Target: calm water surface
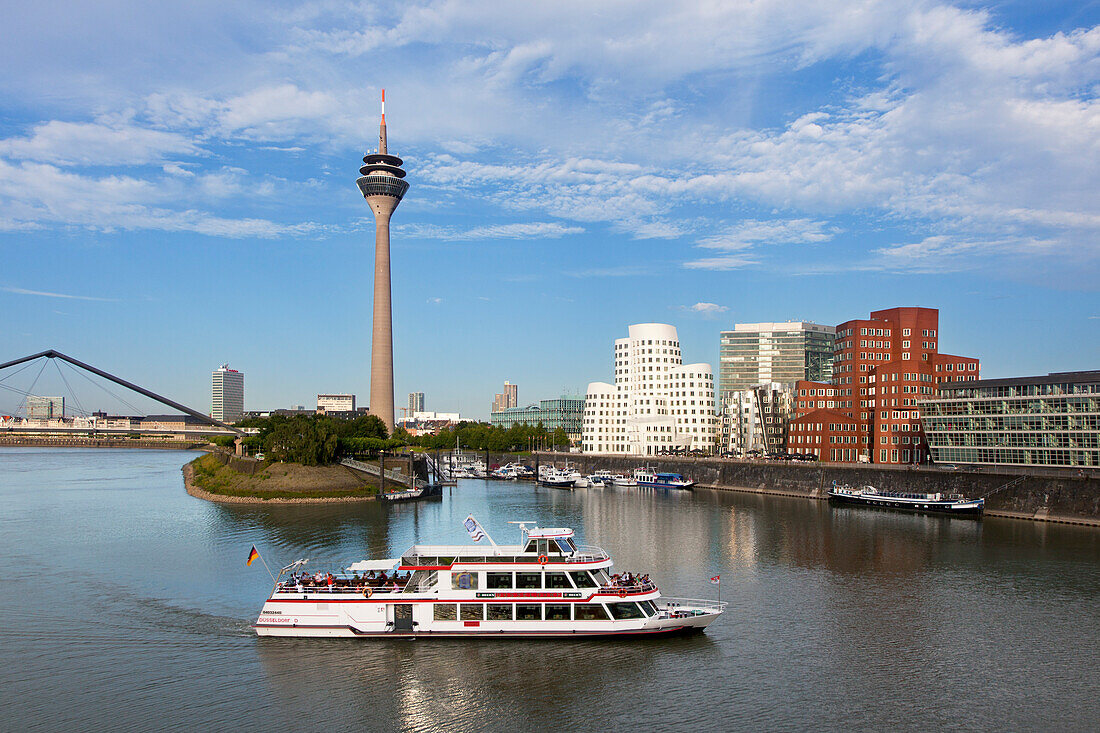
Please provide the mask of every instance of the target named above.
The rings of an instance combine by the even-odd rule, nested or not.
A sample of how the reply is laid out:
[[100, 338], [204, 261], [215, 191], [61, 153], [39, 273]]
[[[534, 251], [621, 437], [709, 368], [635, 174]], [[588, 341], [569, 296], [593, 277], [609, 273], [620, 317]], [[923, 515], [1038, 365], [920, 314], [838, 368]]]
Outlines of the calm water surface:
[[[987, 518], [982, 522], [831, 507], [806, 500], [706, 491], [667, 494], [621, 489], [563, 491], [507, 482], [465, 481], [438, 503], [263, 507], [214, 505], [185, 495], [179, 467], [191, 454], [151, 451], [0, 449], [0, 553], [8, 580], [0, 599], [4, 630], [0, 654], [0, 730], [223, 729], [383, 730], [772, 729], [1029, 729], [1096, 730], [1100, 725], [1100, 531]], [[671, 640], [565, 641], [441, 640], [397, 641], [257, 639], [249, 627], [271, 585], [262, 565], [244, 566], [252, 543], [273, 566], [301, 557], [338, 564], [399, 553], [414, 542], [467, 543], [460, 521], [473, 512], [501, 543], [517, 541], [509, 519], [576, 528], [579, 541], [608, 548], [620, 569], [649, 572], [667, 596], [715, 597], [707, 578], [720, 572], [727, 613], [701, 636]]]

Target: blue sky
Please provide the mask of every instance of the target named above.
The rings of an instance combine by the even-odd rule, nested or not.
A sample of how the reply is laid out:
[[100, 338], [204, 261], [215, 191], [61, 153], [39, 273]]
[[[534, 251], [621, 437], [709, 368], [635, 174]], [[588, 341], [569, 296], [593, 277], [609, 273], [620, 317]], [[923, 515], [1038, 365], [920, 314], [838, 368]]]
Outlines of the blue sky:
[[53, 347], [208, 410], [210, 371], [224, 361], [245, 371], [249, 410], [312, 403], [317, 392], [368, 393], [373, 220], [354, 183], [360, 158], [376, 140], [379, 89], [387, 88], [390, 149], [405, 158], [411, 189], [393, 218], [396, 404], [410, 391], [425, 391], [427, 408], [483, 417], [504, 379], [519, 384], [523, 403], [612, 378], [611, 342], [637, 321], [676, 324], [687, 360], [717, 362], [718, 331], [737, 322], [803, 319], [832, 324], [899, 304], [940, 308], [942, 349], [982, 358], [985, 377], [1100, 368], [1100, 2], [732, 1], [698, 3], [636, 2], [261, 2], [152, 4], [108, 1], [9, 8], [0, 49], [0, 361]]

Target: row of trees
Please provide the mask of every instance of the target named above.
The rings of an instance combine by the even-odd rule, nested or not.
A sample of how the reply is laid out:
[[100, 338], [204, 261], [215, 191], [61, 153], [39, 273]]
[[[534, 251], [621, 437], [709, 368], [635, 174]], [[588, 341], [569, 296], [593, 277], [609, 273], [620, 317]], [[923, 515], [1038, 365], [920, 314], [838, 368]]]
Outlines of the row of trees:
[[274, 415], [267, 418], [250, 418], [237, 423], [238, 427], [259, 428], [259, 433], [244, 440], [249, 449], [262, 450], [269, 458], [308, 465], [322, 465], [334, 462], [345, 456], [354, 455], [374, 456], [381, 450], [393, 450], [405, 444], [401, 439], [389, 439], [384, 423], [375, 415], [366, 415], [347, 420], [317, 415], [300, 415], [290, 416]]
[[[375, 415], [366, 415], [347, 420], [318, 415], [272, 416], [265, 418], [248, 418], [237, 423], [238, 427], [259, 428], [259, 434], [246, 437], [243, 443], [252, 451], [262, 451], [272, 459], [311, 465], [322, 465], [334, 462], [345, 456], [376, 456], [379, 451], [392, 451], [404, 446], [411, 445], [431, 450], [449, 450], [457, 445], [462, 449], [483, 451], [508, 452], [551, 447], [568, 448], [568, 437], [562, 428], [551, 431], [541, 426], [514, 425], [507, 429], [478, 422], [464, 422], [433, 435], [413, 437], [399, 426], [389, 438], [384, 423]], [[233, 438], [218, 438], [215, 442], [231, 444]]]
[[549, 449], [555, 445], [566, 450], [570, 443], [565, 431], [561, 428], [551, 431], [542, 426], [514, 425], [508, 428], [496, 427], [482, 422], [462, 422], [453, 427], [444, 429], [435, 435], [426, 435], [408, 439], [409, 443], [428, 449], [452, 449], [457, 445], [463, 449], [508, 452], [542, 448]]

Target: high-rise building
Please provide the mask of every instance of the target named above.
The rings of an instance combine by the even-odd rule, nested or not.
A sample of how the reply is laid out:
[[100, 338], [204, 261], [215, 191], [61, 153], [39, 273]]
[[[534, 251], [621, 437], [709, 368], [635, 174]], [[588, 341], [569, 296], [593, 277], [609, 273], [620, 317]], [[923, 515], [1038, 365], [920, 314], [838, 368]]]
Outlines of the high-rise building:
[[356, 410], [356, 396], [353, 394], [317, 394], [317, 413], [348, 412], [354, 413]]
[[919, 402], [937, 394], [937, 384], [946, 381], [972, 381], [979, 378], [979, 359], [939, 353], [938, 309], [915, 307], [902, 307], [872, 312], [869, 319], [850, 320], [837, 326], [831, 383], [800, 381], [796, 386], [795, 418], [791, 421], [787, 449], [793, 453], [812, 453], [825, 461], [897, 464], [921, 463], [929, 458], [928, 446], [921, 428]]
[[244, 412], [244, 374], [240, 371], [229, 369], [228, 364], [224, 364], [212, 373], [212, 406], [211, 417], [222, 422], [232, 423], [240, 419]]
[[425, 396], [423, 392], [414, 392], [408, 394], [407, 417], [413, 418], [417, 413], [421, 413], [425, 411]]
[[519, 406], [518, 405], [518, 386], [505, 381], [502, 393], [495, 394], [491, 412], [495, 412]]
[[831, 327], [809, 322], [785, 322], [781, 323], [756, 323], [736, 324], [734, 331], [721, 331], [719, 359], [719, 396], [722, 403], [733, 392], [768, 383], [793, 383], [799, 380], [830, 381], [835, 329]]
[[581, 447], [587, 453], [627, 453], [633, 455], [652, 455], [670, 449], [714, 450], [718, 433], [713, 371], [709, 363], [683, 364], [676, 327], [664, 324], [649, 323], [630, 325], [628, 338], [616, 340], [614, 346], [615, 384], [595, 382], [587, 386]]
[[375, 216], [376, 222], [376, 242], [374, 278], [370, 408], [371, 413], [380, 417], [391, 433], [394, 427], [394, 395], [390, 250], [390, 218], [410, 186], [404, 179], [403, 160], [388, 153], [383, 90], [382, 95], [382, 113], [379, 131], [379, 145], [376, 153], [368, 153], [364, 158], [357, 184]]
[[27, 419], [54, 419], [64, 417], [64, 409], [65, 397], [52, 397], [29, 395], [26, 399], [26, 415]]
[[934, 462], [993, 466], [1100, 468], [1100, 370], [1079, 372], [1053, 373], [1043, 376], [940, 382], [937, 395], [920, 400], [921, 419]]

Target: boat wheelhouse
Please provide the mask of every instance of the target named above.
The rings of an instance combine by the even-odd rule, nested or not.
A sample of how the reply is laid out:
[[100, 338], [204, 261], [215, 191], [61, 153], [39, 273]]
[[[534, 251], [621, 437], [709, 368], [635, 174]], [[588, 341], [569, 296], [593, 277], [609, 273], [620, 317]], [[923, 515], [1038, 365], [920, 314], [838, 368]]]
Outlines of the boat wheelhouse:
[[612, 573], [612, 560], [602, 548], [577, 544], [572, 529], [520, 526], [522, 543], [498, 546], [470, 516], [471, 536], [488, 538], [493, 547], [462, 545], [415, 545], [397, 558], [359, 561], [336, 573], [305, 574], [303, 559], [284, 567], [254, 626], [259, 636], [346, 637], [631, 637], [699, 633], [723, 612], [724, 602], [663, 597], [647, 575]]
[[834, 483], [828, 494], [830, 502], [857, 504], [919, 512], [940, 513], [975, 518], [980, 518], [984, 510], [985, 498], [969, 499], [960, 494], [886, 492], [869, 485], [856, 488], [849, 485], [839, 485]]
[[632, 475], [638, 487], [669, 489], [690, 490], [695, 486], [695, 482], [686, 479], [680, 474], [676, 473], [658, 472], [653, 468], [648, 467], [640, 469], [636, 469]]

